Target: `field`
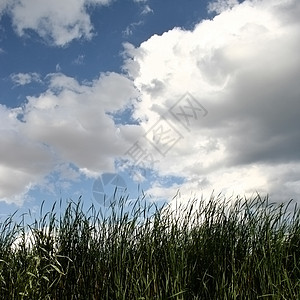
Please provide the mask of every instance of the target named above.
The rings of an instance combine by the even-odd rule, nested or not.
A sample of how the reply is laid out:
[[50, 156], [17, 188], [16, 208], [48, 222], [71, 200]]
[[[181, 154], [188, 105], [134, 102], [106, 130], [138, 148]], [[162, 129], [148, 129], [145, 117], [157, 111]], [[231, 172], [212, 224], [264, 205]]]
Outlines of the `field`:
[[110, 213], [106, 214], [92, 206], [84, 211], [82, 198], [75, 202], [69, 201], [67, 208], [62, 211], [58, 210], [59, 201], [50, 212], [43, 213], [41, 208], [40, 217], [28, 224], [12, 215], [0, 224], [0, 299], [170, 299], [300, 299], [300, 210], [291, 202], [284, 204], [272, 204], [269, 199], [258, 196], [248, 200], [238, 197], [234, 202], [216, 197], [207, 202], [200, 200], [191, 200], [187, 206], [178, 206], [175, 214], [169, 206], [159, 208], [142, 198], [132, 202], [122, 197], [111, 204]]

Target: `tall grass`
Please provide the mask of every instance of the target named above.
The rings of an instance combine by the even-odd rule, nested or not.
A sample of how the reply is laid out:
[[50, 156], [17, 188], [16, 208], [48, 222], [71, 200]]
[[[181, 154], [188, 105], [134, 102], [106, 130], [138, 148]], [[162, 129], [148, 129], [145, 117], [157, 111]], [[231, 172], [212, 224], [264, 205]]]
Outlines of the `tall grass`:
[[70, 202], [64, 212], [57, 213], [55, 206], [48, 213], [41, 213], [41, 217], [30, 224], [25, 224], [23, 217], [18, 223], [13, 215], [0, 224], [0, 299], [300, 299], [300, 225], [299, 211], [296, 206], [291, 210], [291, 203], [278, 205], [270, 204], [268, 199], [257, 197], [251, 200], [238, 199], [234, 202], [213, 198], [207, 203], [203, 201], [190, 201], [189, 205], [178, 207], [176, 213], [168, 206], [160, 208], [141, 199], [128, 204], [128, 200], [122, 197], [110, 205], [110, 213], [106, 214], [92, 205], [88, 211], [83, 211], [83, 201]]

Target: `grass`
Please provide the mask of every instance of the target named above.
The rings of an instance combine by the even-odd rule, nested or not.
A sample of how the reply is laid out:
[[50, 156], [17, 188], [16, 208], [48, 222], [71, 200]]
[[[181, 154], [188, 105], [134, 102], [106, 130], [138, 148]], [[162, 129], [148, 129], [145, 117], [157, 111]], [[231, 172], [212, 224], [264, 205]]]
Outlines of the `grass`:
[[63, 212], [57, 213], [55, 206], [47, 213], [41, 212], [41, 217], [30, 224], [25, 224], [24, 218], [17, 222], [14, 215], [0, 224], [0, 299], [170, 299], [300, 299], [300, 225], [299, 210], [296, 206], [291, 209], [291, 203], [277, 205], [269, 203], [268, 197], [263, 199], [258, 196], [251, 200], [238, 198], [235, 202], [213, 197], [207, 204], [204, 200], [191, 201], [185, 206], [178, 206], [176, 213], [168, 206], [158, 208], [141, 198], [132, 203], [123, 197], [111, 204], [110, 212], [107, 216], [92, 205], [88, 211], [83, 211], [83, 203], [81, 199], [76, 202], [71, 201]]

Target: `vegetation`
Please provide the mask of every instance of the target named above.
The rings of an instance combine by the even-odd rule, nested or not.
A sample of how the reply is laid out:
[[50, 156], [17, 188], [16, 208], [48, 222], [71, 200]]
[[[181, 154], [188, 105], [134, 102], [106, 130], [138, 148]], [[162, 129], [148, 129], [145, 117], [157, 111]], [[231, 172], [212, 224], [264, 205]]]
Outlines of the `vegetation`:
[[296, 206], [292, 208], [291, 203], [278, 205], [269, 203], [269, 199], [257, 197], [251, 200], [239, 199], [229, 201], [219, 198], [214, 198], [207, 202], [200, 200], [190, 201], [188, 205], [177, 207], [175, 213], [169, 205], [159, 208], [141, 198], [129, 204], [128, 199], [122, 198], [111, 204], [110, 212], [107, 216], [93, 206], [84, 212], [82, 200], [69, 203], [65, 211], [58, 213], [55, 207], [30, 224], [25, 224], [24, 218], [18, 223], [13, 215], [0, 224], [0, 299], [176, 299], [300, 299], [300, 225], [299, 210]]

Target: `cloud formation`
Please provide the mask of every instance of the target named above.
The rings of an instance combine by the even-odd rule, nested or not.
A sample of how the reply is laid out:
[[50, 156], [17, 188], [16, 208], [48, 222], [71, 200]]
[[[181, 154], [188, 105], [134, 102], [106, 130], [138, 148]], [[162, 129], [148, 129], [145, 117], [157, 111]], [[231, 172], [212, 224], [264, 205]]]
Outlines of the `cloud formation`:
[[[165, 114], [184, 136], [184, 140], [173, 147], [157, 166], [157, 172], [163, 176], [171, 175], [184, 177], [186, 183], [181, 187], [187, 190], [208, 191], [212, 190], [250, 195], [256, 191], [278, 195], [286, 200], [290, 197], [299, 197], [300, 129], [300, 91], [299, 87], [300, 69], [300, 58], [298, 54], [298, 46], [300, 42], [300, 21], [295, 16], [300, 8], [299, 0], [267, 0], [249, 1], [238, 4], [233, 1], [218, 1], [210, 6], [220, 13], [211, 20], [206, 20], [195, 26], [194, 30], [190, 31], [175, 28], [159, 36], [155, 35], [135, 49], [132, 45], [126, 44], [127, 61], [125, 67], [142, 94], [142, 101], [137, 103], [134, 116], [143, 120], [142, 124], [148, 129], [164, 114], [188, 91], [209, 111], [208, 116], [194, 122], [189, 133], [169, 114]], [[160, 189], [156, 183], [150, 191], [157, 195], [158, 191], [168, 193], [164, 188]]]
[[42, 0], [38, 1], [32, 0], [22, 0], [18, 1], [8, 0], [0, 3], [0, 16], [5, 12], [9, 13], [11, 16], [14, 29], [19, 36], [23, 36], [30, 35], [30, 31], [34, 31], [43, 39], [56, 46], [65, 46], [73, 40], [76, 39], [91, 39], [93, 35], [93, 27], [89, 16], [86, 10], [87, 7], [93, 5], [101, 5], [101, 6], [110, 4], [113, 0], [63, 0], [65, 1], [55, 0], [50, 1]]
[[[180, 187], [182, 194], [203, 193], [207, 197], [213, 190], [229, 195], [233, 193], [250, 196], [255, 192], [270, 193], [274, 200], [283, 201], [300, 196], [300, 120], [299, 116], [300, 106], [300, 58], [298, 53], [300, 41], [300, 3], [296, 0], [247, 0], [240, 4], [228, 5], [234, 1], [217, 1], [219, 14], [211, 20], [204, 20], [191, 31], [175, 28], [160, 36], [154, 35], [138, 47], [128, 44], [124, 45], [124, 69], [128, 76], [115, 73], [103, 74], [92, 82], [80, 82], [61, 73], [49, 74], [46, 78], [48, 85], [46, 91], [38, 96], [28, 96], [27, 101], [22, 107], [11, 109], [0, 105], [0, 178], [7, 178], [0, 182], [0, 199], [10, 202], [17, 202], [17, 196], [42, 183], [45, 177], [54, 170], [66, 174], [66, 167], [56, 167], [74, 164], [82, 175], [95, 176], [101, 172], [112, 172], [117, 159], [138, 140], [159, 162], [149, 166], [156, 172], [157, 179], [147, 191], [157, 198], [171, 197]], [[43, 37], [50, 36], [56, 45], [63, 45], [75, 38], [88, 37], [93, 32], [89, 19], [85, 17], [84, 4], [108, 4], [109, 0], [82, 2], [69, 13], [78, 17], [66, 17], [61, 27], [50, 26], [50, 31], [38, 32]], [[44, 27], [37, 20], [46, 13], [38, 5], [29, 22], [25, 16], [17, 29], [23, 35], [26, 27], [37, 31]], [[126, 107], [134, 107], [133, 116], [140, 124], [130, 125], [115, 124], [111, 114], [122, 111]], [[180, 137], [167, 152], [159, 153], [154, 146], [159, 142], [165, 141], [161, 131], [167, 125], [172, 139]], [[174, 184], [168, 189], [161, 180], [170, 176], [181, 177], [183, 184]], [[26, 4], [18, 9], [12, 11], [13, 18], [27, 14]], [[16, 76], [14, 81], [25, 84], [35, 76]], [[181, 112], [186, 119], [175, 119], [171, 111]], [[192, 97], [178, 102], [188, 91]], [[209, 112], [205, 118], [199, 104]], [[49, 3], [48, 12], [56, 12]], [[199, 110], [191, 109], [192, 104]], [[72, 26], [64, 28], [67, 23]]]
[[219, 14], [229, 9], [230, 9], [239, 4], [239, 1], [237, 0], [217, 0], [215, 1], [209, 2], [208, 7], [208, 12], [211, 13], [215, 12], [215, 13]]
[[20, 86], [29, 84], [33, 82], [42, 82], [42, 81], [39, 74], [35, 72], [31, 72], [33, 73], [23, 73], [11, 74], [10, 78], [16, 85]]
[[153, 9], [151, 9], [149, 5], [145, 5], [141, 13], [142, 15], [146, 15], [150, 13], [153, 13]]
[[[27, 191], [35, 186], [43, 183], [45, 176], [54, 171], [61, 172], [57, 167], [61, 165], [72, 164], [77, 167], [80, 173], [89, 176], [96, 176], [102, 171], [114, 171], [114, 164], [116, 157], [124, 155], [125, 148], [130, 146], [133, 138], [141, 134], [141, 129], [134, 125], [115, 125], [110, 113], [121, 110], [131, 103], [138, 95], [131, 81], [124, 76], [114, 73], [103, 74], [92, 82], [88, 83], [79, 83], [74, 79], [58, 73], [48, 75], [48, 89], [38, 97], [29, 96], [23, 107], [12, 109], [0, 105], [0, 145], [0, 199], [10, 202], [16, 202], [16, 196]], [[117, 139], [114, 133], [118, 127], [120, 131]], [[60, 176], [64, 177], [63, 172]]]
[[11, 5], [12, 1], [10, 0], [2, 0], [0, 3], [0, 18], [2, 14], [5, 13], [6, 9], [8, 9], [10, 3]]

